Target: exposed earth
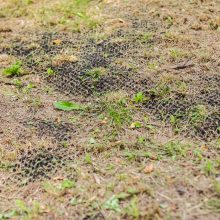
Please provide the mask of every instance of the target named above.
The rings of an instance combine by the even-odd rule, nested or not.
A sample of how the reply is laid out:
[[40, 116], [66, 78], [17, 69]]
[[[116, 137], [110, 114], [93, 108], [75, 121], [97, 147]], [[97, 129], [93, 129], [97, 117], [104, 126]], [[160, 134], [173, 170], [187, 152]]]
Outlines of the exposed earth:
[[0, 219], [80, 219], [84, 220], [123, 219], [220, 219], [220, 27], [220, 0], [189, 0], [185, 1], [175, 0], [100, 0], [54, 0], [0, 0], [0, 167]]

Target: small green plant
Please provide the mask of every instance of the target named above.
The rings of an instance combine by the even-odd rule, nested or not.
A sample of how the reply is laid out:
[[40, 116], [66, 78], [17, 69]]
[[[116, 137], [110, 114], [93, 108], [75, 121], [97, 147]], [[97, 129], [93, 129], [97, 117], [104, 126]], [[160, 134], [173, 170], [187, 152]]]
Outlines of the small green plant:
[[133, 197], [130, 203], [125, 209], [125, 214], [129, 216], [135, 218], [133, 219], [138, 219], [140, 215], [140, 211], [139, 210], [137, 201], [137, 197], [135, 197], [137, 196]]
[[52, 68], [48, 68], [47, 71], [47, 75], [50, 76], [57, 74], [55, 72]]
[[33, 4], [33, 0], [23, 0], [23, 3], [27, 5]]
[[179, 81], [175, 83], [173, 90], [181, 94], [186, 94], [186, 93], [188, 89], [188, 87], [186, 83], [184, 82]]
[[71, 189], [71, 188], [75, 187], [75, 182], [74, 182], [70, 180], [66, 179], [67, 180], [63, 180], [61, 183], [60, 188], [63, 190], [67, 189]]
[[66, 190], [73, 188], [77, 185], [76, 184], [74, 181], [66, 179], [65, 179], [60, 183], [58, 184], [60, 185], [56, 185], [54, 184], [49, 181], [44, 182], [42, 186], [45, 191], [50, 194], [54, 196], [59, 196], [63, 195]]
[[213, 185], [215, 192], [217, 195], [218, 196], [220, 197], [220, 182], [219, 181], [215, 181]]
[[22, 63], [21, 61], [17, 61], [16, 63], [11, 65], [10, 67], [6, 68], [3, 72], [4, 75], [8, 77], [16, 76], [20, 76], [22, 73], [23, 72], [21, 68], [22, 67]]
[[165, 20], [167, 23], [168, 27], [170, 27], [174, 24], [174, 20], [173, 17], [169, 16], [168, 15], [165, 19]]
[[170, 57], [174, 60], [180, 59], [180, 58], [188, 56], [189, 54], [185, 51], [175, 48], [174, 48], [170, 50]]
[[82, 78], [91, 77], [94, 81], [98, 81], [101, 77], [102, 76], [106, 74], [106, 69], [104, 68], [94, 68], [92, 69], [87, 72], [86, 73], [84, 77]]
[[110, 210], [112, 210], [116, 212], [121, 212], [120, 206], [119, 203], [119, 198], [118, 200], [117, 196], [114, 195], [104, 203], [104, 208]]
[[208, 109], [207, 111], [206, 106], [202, 105], [196, 105], [198, 106], [194, 106], [189, 113], [189, 118], [193, 125], [194, 123], [195, 125], [199, 123], [201, 123], [207, 118], [208, 114]]
[[138, 93], [134, 95], [133, 99], [135, 103], [142, 103], [146, 101], [147, 99], [147, 98], [144, 94], [143, 92], [138, 92]]
[[0, 220], [12, 219], [14, 217], [18, 215], [17, 211], [15, 210], [11, 210], [13, 211], [10, 211], [3, 213], [0, 214]]
[[16, 213], [17, 211], [17, 215], [25, 217], [27, 219], [37, 219], [41, 213], [42, 212], [41, 207], [39, 202], [35, 201], [33, 201], [31, 206], [28, 206], [24, 201], [20, 200], [16, 200], [16, 204], [17, 208]]
[[121, 125], [126, 124], [130, 122], [132, 118], [130, 109], [126, 106], [126, 102], [125, 100], [121, 100], [115, 103], [112, 103], [108, 105], [107, 106], [107, 112], [109, 116], [111, 119], [111, 124], [113, 124], [118, 127], [123, 126]]
[[141, 36], [141, 41], [144, 43], [150, 42], [153, 38], [153, 34], [148, 32], [147, 33], [143, 33]]
[[22, 89], [23, 94], [24, 93], [28, 93], [35, 87], [33, 83], [30, 83]]
[[181, 120], [181, 115], [179, 114], [173, 114], [175, 115], [170, 115], [170, 116], [169, 120], [171, 125], [172, 125], [174, 130], [173, 130], [175, 134], [179, 134], [181, 131], [181, 123], [179, 123]]
[[61, 191], [57, 186], [56, 186], [49, 181], [47, 181], [43, 183], [42, 186], [42, 187], [47, 193], [51, 195], [58, 196], [63, 193]]
[[207, 203], [208, 208], [212, 210], [213, 211], [220, 213], [220, 199], [218, 198], [214, 198], [216, 199], [210, 199]]
[[173, 126], [174, 125], [176, 124], [178, 120], [176, 116], [172, 115], [170, 117], [170, 122]]
[[70, 200], [70, 204], [73, 206], [75, 206], [79, 204], [86, 203], [81, 199], [79, 199], [75, 197], [74, 197]]
[[171, 90], [170, 86], [165, 83], [162, 82], [162, 83], [157, 84], [156, 86], [149, 90], [149, 91], [153, 96], [162, 97], [163, 97], [170, 94]]
[[176, 59], [180, 57], [181, 55], [180, 51], [174, 48], [175, 49], [171, 49], [170, 52], [170, 56], [174, 59]]
[[22, 81], [18, 79], [14, 79], [12, 80], [12, 84], [13, 84], [19, 88], [21, 88], [23, 85]]
[[8, 162], [6, 162], [0, 161], [0, 169], [7, 170], [8, 170], [12, 167], [14, 166], [12, 165]]
[[95, 144], [96, 142], [97, 141], [93, 138], [90, 138], [89, 143], [91, 144]]
[[174, 158], [176, 158], [178, 156], [184, 157], [186, 156], [186, 152], [187, 146], [180, 143], [181, 142], [176, 142], [170, 141], [172, 142], [168, 142], [165, 146], [164, 148], [166, 155], [170, 156]]
[[193, 155], [197, 160], [201, 161], [203, 158], [202, 152], [201, 149], [195, 148], [197, 149], [194, 149], [192, 153], [193, 153]]
[[85, 162], [88, 164], [92, 164], [92, 158], [90, 154], [88, 153], [86, 153], [85, 158]]
[[107, 171], [114, 170], [115, 169], [115, 165], [113, 164], [107, 164], [106, 169]]
[[146, 138], [144, 137], [139, 137], [138, 139], [138, 143], [143, 144], [146, 142]]
[[124, 154], [125, 157], [129, 160], [135, 160], [137, 156], [137, 153], [135, 152], [130, 151], [126, 151]]
[[138, 121], [136, 121], [132, 123], [130, 127], [131, 128], [141, 128], [142, 127], [142, 123]]
[[210, 161], [212, 160], [207, 160], [204, 165], [203, 169], [204, 173], [208, 176], [212, 175], [216, 173], [215, 165], [214, 162]]
[[147, 65], [150, 70], [157, 70], [158, 68], [158, 63], [156, 62], [148, 62], [148, 64]]

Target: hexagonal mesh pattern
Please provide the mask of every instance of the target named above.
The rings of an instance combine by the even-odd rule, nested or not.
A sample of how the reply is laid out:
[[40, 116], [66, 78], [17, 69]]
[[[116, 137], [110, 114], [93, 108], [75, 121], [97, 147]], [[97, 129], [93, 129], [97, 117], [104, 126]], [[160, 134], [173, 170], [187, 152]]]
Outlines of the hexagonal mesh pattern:
[[[53, 147], [34, 149], [30, 149], [20, 152], [16, 161], [11, 167], [13, 174], [8, 177], [5, 181], [5, 184], [12, 184], [25, 185], [31, 182], [43, 180], [49, 178], [54, 175], [55, 175], [63, 168], [74, 162], [76, 157], [76, 152], [73, 152], [74, 149], [72, 147], [72, 153], [70, 149], [67, 149], [62, 146]], [[69, 171], [67, 175], [72, 175], [73, 173], [71, 168], [71, 174]], [[73, 178], [73, 176], [70, 177]]]

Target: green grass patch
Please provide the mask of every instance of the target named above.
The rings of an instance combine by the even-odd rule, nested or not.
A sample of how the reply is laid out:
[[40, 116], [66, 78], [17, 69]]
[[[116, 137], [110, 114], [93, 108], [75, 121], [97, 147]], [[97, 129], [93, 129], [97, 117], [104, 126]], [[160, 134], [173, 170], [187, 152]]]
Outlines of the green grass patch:
[[185, 157], [187, 153], [187, 150], [189, 146], [181, 143], [178, 141], [170, 141], [172, 142], [168, 142], [164, 147], [164, 151], [166, 155], [174, 158], [175, 159], [177, 157]]
[[101, 3], [95, 2], [91, 0], [61, 0], [52, 4], [52, 2], [48, 1], [45, 2], [40, 0], [39, 1], [35, 0], [8, 0], [6, 5], [2, 8], [0, 13], [0, 17], [11, 18], [25, 17], [29, 19], [33, 19], [34, 17], [34, 22], [38, 23], [38, 24], [47, 28], [58, 29], [67, 29], [71, 31], [80, 31], [84, 29], [92, 29], [96, 27], [100, 24], [100, 20], [97, 15], [100, 11], [98, 7], [91, 7], [95, 4], [101, 5]]
[[109, 118], [110, 116], [111, 124], [112, 124], [118, 127], [122, 126], [124, 124], [129, 124], [127, 123], [131, 122], [132, 117], [131, 115], [131, 111], [127, 105], [125, 100], [120, 100], [119, 102], [107, 104], [107, 114]]
[[9, 67], [3, 70], [3, 75], [8, 76], [6, 77], [20, 76], [23, 72], [22, 67], [22, 63], [21, 61], [17, 61], [17, 62], [13, 64]]

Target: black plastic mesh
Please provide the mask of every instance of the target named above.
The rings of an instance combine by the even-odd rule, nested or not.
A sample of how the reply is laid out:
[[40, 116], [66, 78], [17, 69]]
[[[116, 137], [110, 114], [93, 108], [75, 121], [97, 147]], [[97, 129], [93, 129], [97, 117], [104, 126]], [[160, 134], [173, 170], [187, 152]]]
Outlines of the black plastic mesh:
[[[51, 177], [52, 176], [58, 175], [59, 171], [65, 167], [66, 170], [69, 164], [73, 164], [76, 160], [76, 152], [74, 148], [68, 149], [62, 146], [53, 146], [55, 147], [41, 148], [31, 149], [20, 151], [16, 161], [11, 167], [13, 174], [6, 178], [4, 184], [12, 184], [25, 185], [31, 182], [40, 181]], [[62, 172], [62, 174], [66, 174], [67, 177], [74, 178], [75, 173], [73, 168], [70, 169], [71, 172]]]
[[59, 122], [55, 122], [48, 120], [36, 120], [38, 119], [34, 120], [34, 123], [25, 123], [25, 126], [30, 127], [28, 128], [36, 129], [36, 132], [39, 137], [44, 138], [50, 137], [59, 143], [60, 142], [62, 142], [69, 141], [74, 133], [75, 133], [75, 129], [72, 124], [68, 123]]

